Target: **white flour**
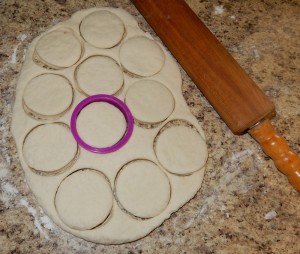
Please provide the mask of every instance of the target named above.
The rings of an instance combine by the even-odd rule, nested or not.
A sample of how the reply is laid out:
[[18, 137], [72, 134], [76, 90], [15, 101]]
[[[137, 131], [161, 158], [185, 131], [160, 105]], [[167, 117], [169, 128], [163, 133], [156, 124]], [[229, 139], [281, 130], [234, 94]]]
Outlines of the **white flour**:
[[220, 15], [223, 14], [225, 10], [223, 6], [224, 5], [219, 5], [221, 6], [215, 6], [214, 8], [214, 12], [212, 12], [216, 15]]

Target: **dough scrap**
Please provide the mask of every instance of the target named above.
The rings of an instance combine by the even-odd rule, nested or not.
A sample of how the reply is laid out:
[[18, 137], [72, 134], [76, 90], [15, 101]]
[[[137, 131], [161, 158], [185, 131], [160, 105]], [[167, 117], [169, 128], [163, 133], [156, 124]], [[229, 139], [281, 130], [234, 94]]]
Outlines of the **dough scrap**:
[[56, 30], [48, 33], [39, 39], [36, 46], [35, 51], [38, 56], [42, 62], [49, 66], [53, 66], [55, 68], [65, 68], [70, 66], [76, 63], [79, 59], [81, 55], [82, 51], [81, 43], [71, 31], [60, 30]]
[[113, 95], [118, 92], [121, 88], [123, 84], [123, 75], [122, 71], [119, 66], [114, 60], [109, 57], [103, 56], [92, 56], [83, 61], [77, 68], [75, 73], [77, 82], [79, 89], [85, 94], [87, 95], [102, 94], [100, 93]]
[[29, 132], [24, 141], [23, 148], [23, 152], [24, 158], [27, 163], [29, 167], [41, 173], [56, 173], [61, 171], [75, 159], [78, 150], [78, 146], [73, 137], [68, 126], [62, 123], [51, 123], [49, 124], [43, 124], [38, 126]]
[[88, 144], [95, 147], [102, 148], [109, 147], [117, 143], [123, 136], [125, 132], [127, 127], [127, 123], [125, 118], [123, 114], [119, 109], [112, 105], [108, 103], [102, 102], [94, 102], [83, 108], [77, 118], [77, 130], [79, 135], [83, 141]]
[[205, 165], [208, 155], [205, 141], [203, 139], [194, 129], [184, 126], [172, 126], [163, 131], [157, 138], [155, 149], [156, 154], [157, 158], [163, 167], [172, 173], [180, 175], [187, 175], [192, 173], [200, 169]]
[[55, 116], [60, 114], [67, 110], [70, 106], [73, 100], [73, 91], [72, 87], [69, 82], [66, 78], [60, 75], [52, 74], [42, 74], [30, 80], [26, 87], [24, 92], [23, 99], [25, 105], [30, 112], [34, 114], [36, 113], [45, 117], [50, 116]]
[[116, 195], [123, 208], [135, 216], [142, 218], [150, 218], [158, 215], [165, 209], [169, 202], [171, 193], [170, 183], [166, 174], [153, 162], [146, 160], [136, 160], [125, 165], [118, 174], [116, 182]]
[[101, 48], [109, 48], [113, 47], [120, 42], [124, 34], [125, 30], [124, 24], [120, 18], [114, 14], [108, 11], [95, 11], [84, 18], [80, 26], [80, 31], [82, 36], [87, 42], [96, 47]]
[[141, 80], [136, 82], [128, 89], [125, 100], [126, 103], [130, 109], [135, 119], [143, 123], [150, 123], [152, 124], [161, 122], [168, 118], [172, 112], [174, 108], [174, 98], [170, 90], [161, 83], [153, 80]]
[[151, 76], [159, 72], [162, 68], [164, 64], [165, 60], [165, 55], [161, 48], [155, 41], [143, 36], [136, 36], [129, 39], [122, 44], [120, 50], [120, 60], [123, 67], [128, 71], [132, 73], [140, 76], [145, 77]]
[[86, 230], [94, 228], [104, 222], [109, 215], [112, 208], [112, 204], [113, 198], [110, 184], [104, 175], [98, 171], [89, 169], [84, 169], [71, 174], [62, 181], [57, 191], [55, 198], [55, 205], [59, 216], [64, 223], [71, 228], [79, 230]]

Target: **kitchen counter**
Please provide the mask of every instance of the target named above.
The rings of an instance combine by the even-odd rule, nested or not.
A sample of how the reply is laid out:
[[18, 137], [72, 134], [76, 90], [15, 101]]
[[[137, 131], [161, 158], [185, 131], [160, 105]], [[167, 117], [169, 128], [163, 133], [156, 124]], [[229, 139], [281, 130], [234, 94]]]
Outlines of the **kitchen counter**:
[[[229, 130], [183, 70], [183, 94], [192, 112], [202, 125], [207, 137], [209, 152], [209, 158], [202, 188], [193, 199], [145, 238], [128, 244], [108, 246], [87, 242], [61, 230], [46, 216], [28, 187], [18, 157], [15, 144], [10, 129], [17, 79], [21, 70], [26, 50], [33, 39], [57, 23], [67, 19], [76, 11], [96, 6], [110, 6], [123, 8], [135, 16], [143, 29], [153, 33], [142, 17], [130, 2], [125, 0], [89, 1], [64, 0], [22, 1], [4, 0], [0, 2], [0, 25], [1, 29], [0, 54], [0, 200], [0, 253], [166, 253], [300, 253], [300, 195], [289, 185], [287, 180], [275, 167], [272, 161], [262, 153], [258, 145], [249, 135], [235, 136]], [[298, 0], [248, 0], [240, 1], [218, 0], [187, 0], [191, 7], [274, 103], [277, 109], [277, 115], [272, 121], [280, 134], [284, 135], [292, 149], [300, 153], [300, 6]]]

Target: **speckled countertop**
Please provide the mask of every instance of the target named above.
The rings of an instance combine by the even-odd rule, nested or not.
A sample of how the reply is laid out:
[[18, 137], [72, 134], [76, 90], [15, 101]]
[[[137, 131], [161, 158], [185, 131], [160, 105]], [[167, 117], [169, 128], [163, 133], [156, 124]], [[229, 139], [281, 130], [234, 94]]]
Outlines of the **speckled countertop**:
[[[130, 12], [140, 23], [143, 28], [152, 32], [141, 16], [129, 1], [123, 0], [114, 1], [38, 0], [25, 1], [1, 0], [0, 5], [0, 30], [1, 34], [0, 49], [0, 187], [0, 253], [199, 253], [300, 253], [300, 196], [288, 183], [285, 177], [278, 172], [271, 161], [261, 151], [259, 147], [248, 135], [234, 136], [183, 71], [183, 93], [192, 112], [202, 124], [206, 135], [210, 154], [206, 173], [202, 188], [192, 200], [146, 237], [133, 243], [114, 246], [107, 246], [91, 243], [72, 236], [55, 226], [43, 212], [26, 184], [10, 129], [17, 77], [21, 70], [25, 52], [31, 40], [55, 24], [69, 18], [75, 11], [96, 6], [106, 6], [121, 7]], [[278, 115], [272, 120], [279, 133], [283, 134], [293, 149], [300, 153], [300, 6], [298, 0], [247, 0], [241, 1], [219, 0], [190, 0], [186, 1], [276, 105]]]

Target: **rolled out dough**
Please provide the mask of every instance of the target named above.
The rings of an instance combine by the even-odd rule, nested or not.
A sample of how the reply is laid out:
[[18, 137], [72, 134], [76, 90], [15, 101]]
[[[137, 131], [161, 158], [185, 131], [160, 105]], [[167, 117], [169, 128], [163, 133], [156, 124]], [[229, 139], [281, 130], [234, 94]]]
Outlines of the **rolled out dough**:
[[[19, 77], [12, 121], [12, 130], [27, 183], [45, 212], [58, 226], [74, 235], [93, 242], [105, 244], [119, 244], [134, 241], [145, 236], [159, 226], [197, 193], [202, 183], [207, 155], [203, 132], [196, 118], [190, 113], [182, 95], [182, 80], [178, 66], [169, 53], [148, 34], [142, 31], [133, 17], [123, 10], [111, 8], [94, 8], [81, 11], [73, 15], [71, 19], [58, 24], [34, 40], [28, 49], [23, 69]], [[131, 138], [120, 150], [107, 154], [96, 154], [78, 146], [69, 129], [70, 119], [74, 108], [88, 96], [101, 93], [111, 94], [126, 102], [136, 119], [143, 122], [156, 124], [148, 128], [135, 124]], [[95, 147], [107, 147], [113, 145], [123, 136], [126, 129], [126, 122], [122, 113], [112, 105], [102, 102], [88, 104], [79, 114], [76, 122], [78, 133], [85, 142]], [[168, 126], [183, 120], [193, 126], [196, 130], [182, 126]], [[32, 117], [32, 113], [42, 115], [46, 117]], [[56, 113], [55, 119], [49, 116]]]

